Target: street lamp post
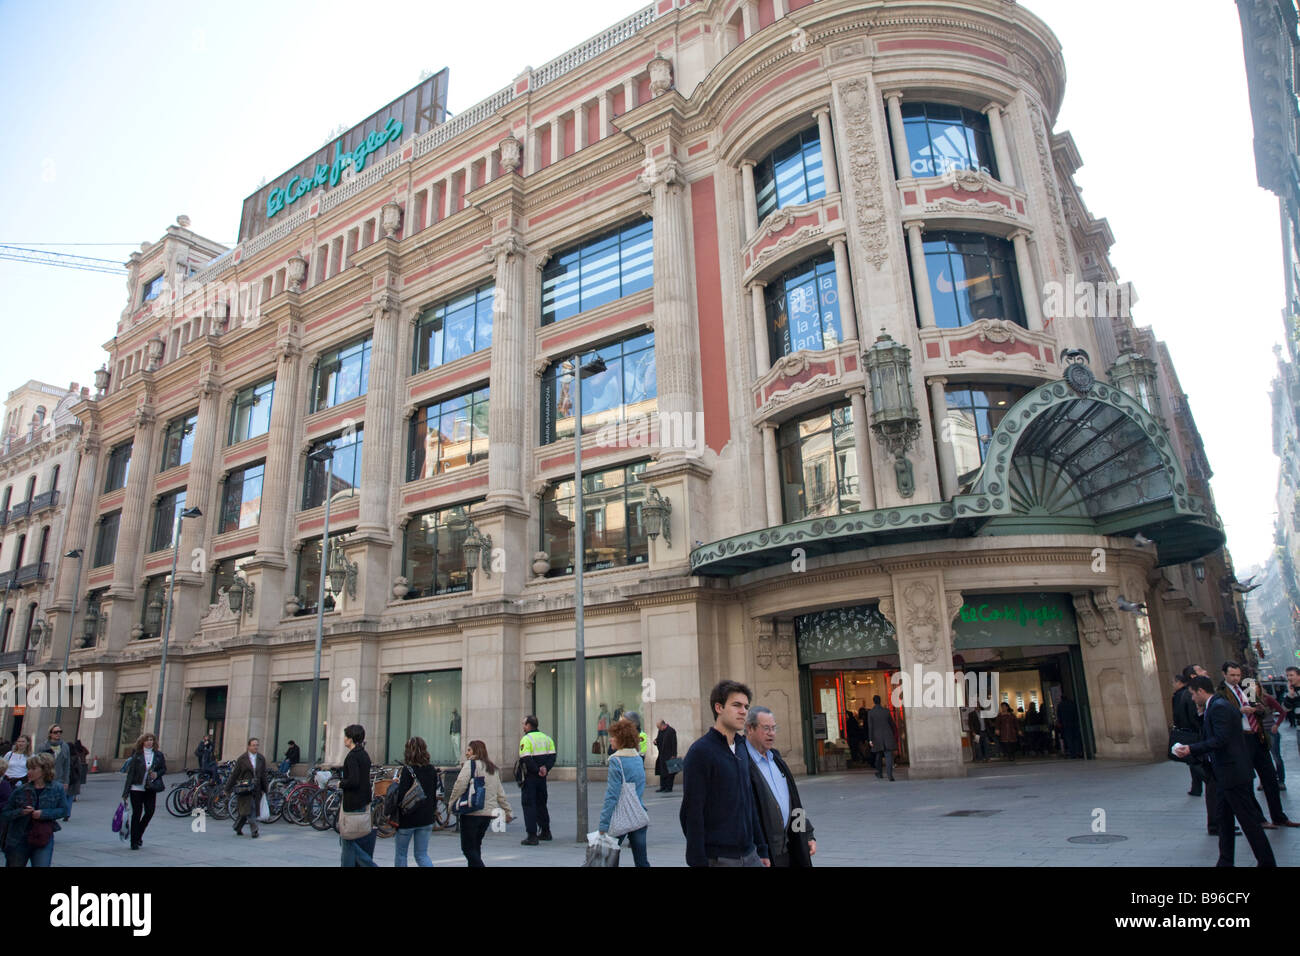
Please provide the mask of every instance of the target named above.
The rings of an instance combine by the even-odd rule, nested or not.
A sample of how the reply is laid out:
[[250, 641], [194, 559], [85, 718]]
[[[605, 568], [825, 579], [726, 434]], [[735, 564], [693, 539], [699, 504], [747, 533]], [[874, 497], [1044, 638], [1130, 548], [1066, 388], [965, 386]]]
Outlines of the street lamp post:
[[154, 718], [153, 733], [157, 746], [164, 702], [166, 667], [175, 580], [182, 524], [183, 519], [202, 517], [202, 512], [197, 508], [190, 508], [178, 513], [174, 521], [173, 536], [173, 559], [166, 598], [161, 655], [159, 686]]
[[323, 462], [325, 466], [324, 519], [317, 599], [313, 679], [311, 701], [310, 729], [308, 755], [313, 763], [317, 758], [317, 734], [318, 730], [320, 677], [323, 636], [323, 620], [326, 573], [329, 561], [329, 524], [332, 493], [332, 468], [333, 446], [324, 445], [307, 455], [309, 461]]
[[575, 503], [575, 679], [576, 705], [575, 709], [577, 794], [576, 801], [577, 842], [584, 843], [588, 829], [588, 788], [586, 734], [584, 600], [583, 575], [585, 556], [582, 468], [582, 379], [606, 371], [606, 363], [598, 355], [584, 367], [580, 363], [581, 354], [575, 353], [571, 361], [574, 386], [575, 448], [574, 463]]
[[[78, 548], [66, 553], [64, 557], [69, 558], [75, 557], [77, 561], [77, 573], [74, 582], [74, 592], [73, 603], [69, 619], [68, 638], [63, 666], [63, 673], [66, 678], [70, 658], [70, 654], [75, 618], [77, 612], [80, 583], [80, 578], [82, 567], [83, 549]], [[56, 709], [55, 723], [61, 723], [62, 715], [62, 703], [63, 695], [59, 694], [59, 703]]]

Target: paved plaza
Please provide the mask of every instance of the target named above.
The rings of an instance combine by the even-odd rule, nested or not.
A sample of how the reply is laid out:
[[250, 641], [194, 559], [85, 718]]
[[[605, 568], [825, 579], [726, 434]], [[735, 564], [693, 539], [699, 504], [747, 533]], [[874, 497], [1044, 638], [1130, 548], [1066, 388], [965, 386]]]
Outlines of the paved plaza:
[[[1173, 762], [1138, 764], [1110, 761], [1052, 760], [981, 764], [965, 779], [910, 781], [901, 772], [897, 783], [878, 779], [868, 771], [800, 778], [799, 788], [819, 845], [815, 863], [825, 866], [1211, 866], [1217, 858], [1217, 841], [1205, 833], [1203, 800], [1187, 796], [1188, 771]], [[208, 820], [205, 831], [195, 833], [191, 820], [172, 817], [161, 805], [147, 832], [144, 849], [132, 853], [109, 828], [121, 787], [121, 775], [100, 773], [88, 781], [68, 823], [56, 837], [55, 866], [330, 866], [339, 863], [337, 835], [283, 822], [263, 826], [259, 840], [234, 837], [229, 821]], [[555, 842], [522, 848], [523, 829], [517, 787], [509, 781], [505, 788], [517, 815], [507, 833], [488, 833], [483, 856], [489, 866], [578, 866], [585, 855], [574, 838], [576, 788], [572, 782], [552, 783], [549, 799]], [[655, 794], [653, 775], [645, 797], [650, 810], [649, 855], [653, 866], [684, 866], [684, 843], [677, 817], [681, 794]], [[455, 831], [434, 832], [429, 851], [435, 866], [465, 866]], [[1300, 865], [1300, 829], [1268, 831], [1280, 866]], [[382, 866], [393, 865], [393, 841], [379, 840], [375, 856]], [[1294, 731], [1286, 728], [1283, 753], [1300, 769]], [[593, 830], [605, 785], [592, 783], [590, 803]], [[1238, 865], [1254, 865], [1247, 843], [1238, 838]], [[1300, 802], [1282, 794], [1289, 814], [1300, 820]], [[1104, 812], [1104, 834], [1094, 830]], [[1124, 839], [1091, 843], [1102, 835]], [[631, 865], [629, 850], [621, 865]]]

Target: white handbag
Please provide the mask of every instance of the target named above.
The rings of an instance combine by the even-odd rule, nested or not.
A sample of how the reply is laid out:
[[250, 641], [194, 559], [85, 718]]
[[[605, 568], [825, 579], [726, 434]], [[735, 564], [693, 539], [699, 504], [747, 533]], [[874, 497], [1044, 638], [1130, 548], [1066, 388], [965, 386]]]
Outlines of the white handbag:
[[354, 840], [363, 838], [369, 835], [373, 827], [371, 812], [368, 808], [362, 811], [348, 812], [340, 812], [338, 820], [338, 831], [341, 837], [346, 840]]
[[261, 795], [257, 820], [262, 823], [269, 823], [271, 814], [270, 812], [268, 799], [266, 795]]
[[612, 814], [608, 832], [611, 836], [618, 837], [645, 827], [650, 823], [648, 813], [638, 797], [636, 785], [627, 781], [623, 771], [622, 762], [623, 758], [619, 758], [610, 764], [617, 764], [623, 779], [618, 801]]

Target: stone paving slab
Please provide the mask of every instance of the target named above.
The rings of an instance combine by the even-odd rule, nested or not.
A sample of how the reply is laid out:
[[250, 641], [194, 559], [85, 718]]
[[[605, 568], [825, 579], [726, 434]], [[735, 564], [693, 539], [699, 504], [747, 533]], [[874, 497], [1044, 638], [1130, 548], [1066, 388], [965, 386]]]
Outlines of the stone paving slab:
[[[878, 780], [869, 770], [800, 778], [798, 786], [819, 844], [815, 863], [824, 866], [1213, 866], [1218, 842], [1205, 834], [1203, 800], [1188, 796], [1189, 774], [1180, 764], [1042, 759], [975, 766], [965, 779], [908, 781], [901, 771], [897, 781]], [[205, 832], [194, 832], [191, 820], [172, 817], [161, 804], [146, 834], [144, 850], [132, 852], [109, 829], [123, 777], [112, 773], [95, 775], [85, 785], [70, 820], [56, 837], [55, 866], [334, 866], [339, 862], [338, 835], [282, 822], [263, 826], [259, 840], [235, 837], [228, 821], [207, 820]], [[585, 851], [575, 840], [575, 783], [559, 782], [550, 785], [549, 804], [556, 841], [531, 848], [518, 845], [525, 833], [519, 816], [505, 833], [487, 833], [483, 857], [489, 866], [578, 866]], [[679, 826], [680, 788], [670, 796], [653, 793], [653, 775], [645, 797], [651, 817], [648, 846], [652, 866], [684, 866], [684, 840]], [[434, 831], [429, 850], [435, 866], [465, 866], [455, 831]], [[1300, 865], [1299, 829], [1267, 831], [1280, 865]], [[1126, 838], [1104, 846], [1069, 843], [1068, 837], [1091, 835], [1102, 810], [1106, 833]], [[382, 867], [393, 865], [393, 841], [379, 840], [375, 856]], [[591, 786], [589, 804], [593, 830], [603, 795], [603, 783]], [[1294, 732], [1287, 728], [1282, 751], [1299, 768]], [[1237, 864], [1254, 865], [1247, 843], [1238, 838]], [[1283, 803], [1292, 817], [1300, 820], [1300, 801], [1283, 792]], [[508, 780], [507, 797], [519, 814], [518, 787]], [[986, 816], [945, 816], [958, 810], [998, 811]], [[631, 865], [630, 851], [624, 852], [622, 865]]]

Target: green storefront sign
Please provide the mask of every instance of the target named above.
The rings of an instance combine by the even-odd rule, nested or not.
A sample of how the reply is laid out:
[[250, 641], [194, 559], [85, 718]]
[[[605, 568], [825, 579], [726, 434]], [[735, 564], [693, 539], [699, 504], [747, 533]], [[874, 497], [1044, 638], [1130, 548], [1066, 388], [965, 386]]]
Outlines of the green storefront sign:
[[1073, 645], [1078, 643], [1072, 600], [1068, 595], [1055, 593], [967, 595], [953, 625], [953, 650], [973, 648], [1033, 645]]
[[383, 129], [370, 132], [354, 149], [345, 152], [342, 148], [342, 140], [335, 142], [335, 157], [332, 165], [317, 164], [314, 175], [307, 177], [296, 175], [290, 178], [283, 189], [277, 188], [271, 190], [267, 197], [267, 216], [268, 220], [312, 190], [328, 185], [332, 188], [338, 184], [345, 169], [351, 167], [357, 174], [364, 169], [370, 155], [389, 143], [401, 138], [404, 125], [395, 117], [391, 117]]

